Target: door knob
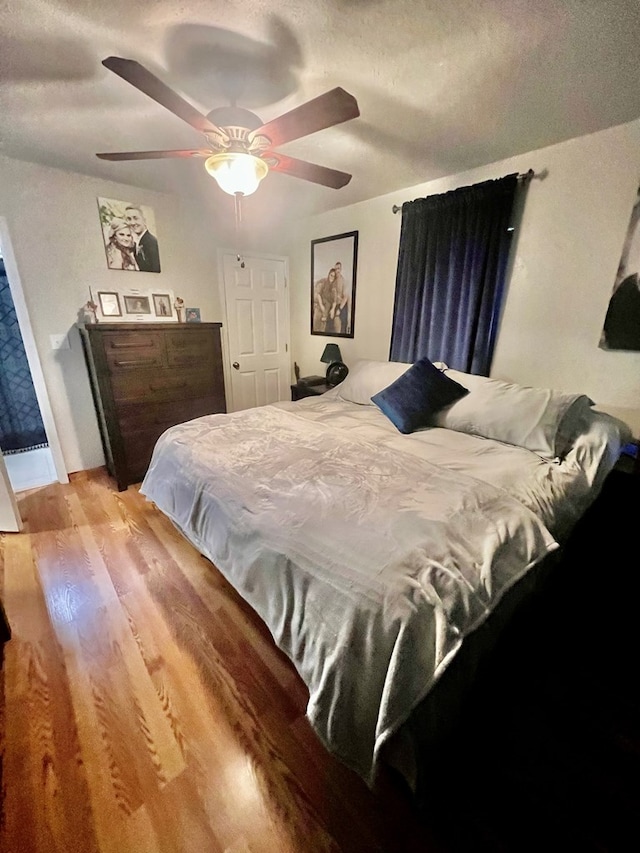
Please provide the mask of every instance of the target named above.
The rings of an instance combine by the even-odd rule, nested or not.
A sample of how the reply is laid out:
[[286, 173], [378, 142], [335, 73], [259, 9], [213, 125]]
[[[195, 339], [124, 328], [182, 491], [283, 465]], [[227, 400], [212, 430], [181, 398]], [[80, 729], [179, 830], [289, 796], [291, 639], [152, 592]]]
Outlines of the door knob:
[[240, 366], [238, 362], [236, 360], [234, 363], [233, 361], [232, 367], [237, 370], [241, 369], [240, 368]]

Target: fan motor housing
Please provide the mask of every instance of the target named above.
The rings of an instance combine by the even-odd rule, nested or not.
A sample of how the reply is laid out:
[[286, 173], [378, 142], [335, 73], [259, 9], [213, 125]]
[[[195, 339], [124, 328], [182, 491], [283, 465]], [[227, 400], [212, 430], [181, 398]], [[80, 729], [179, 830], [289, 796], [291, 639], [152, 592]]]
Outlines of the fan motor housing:
[[213, 109], [206, 117], [216, 126], [226, 128], [233, 127], [244, 128], [249, 131], [259, 128], [263, 123], [261, 119], [254, 113], [246, 109], [233, 106], [226, 106]]

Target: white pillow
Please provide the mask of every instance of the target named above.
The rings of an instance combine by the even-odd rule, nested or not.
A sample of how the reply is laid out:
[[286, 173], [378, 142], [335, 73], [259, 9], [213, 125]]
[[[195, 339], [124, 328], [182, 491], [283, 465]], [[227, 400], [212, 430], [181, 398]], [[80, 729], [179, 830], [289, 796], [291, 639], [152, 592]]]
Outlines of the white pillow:
[[[363, 405], [375, 405], [370, 398], [386, 388], [407, 371], [412, 363], [396, 362], [386, 362], [362, 359], [357, 361], [350, 369], [347, 377], [337, 388], [336, 398]], [[448, 367], [444, 362], [433, 362], [434, 366], [443, 371]]]
[[338, 387], [337, 398], [358, 404], [374, 406], [371, 397], [383, 390], [408, 370], [411, 364], [399, 362], [385, 362], [369, 360], [358, 360], [349, 370], [347, 377]]
[[581, 426], [584, 413], [593, 403], [586, 395], [565, 393], [548, 389], [527, 387], [490, 378], [463, 373], [452, 369], [446, 369], [445, 374], [468, 389], [470, 393], [435, 415], [433, 425], [477, 435], [526, 448], [547, 459], [562, 457], [568, 450]]

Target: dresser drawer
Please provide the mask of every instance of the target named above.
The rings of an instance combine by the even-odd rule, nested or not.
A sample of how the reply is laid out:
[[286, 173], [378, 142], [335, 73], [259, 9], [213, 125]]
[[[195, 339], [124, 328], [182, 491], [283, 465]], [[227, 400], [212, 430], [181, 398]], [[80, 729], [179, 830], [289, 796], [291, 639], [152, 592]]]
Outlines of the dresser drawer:
[[123, 437], [124, 455], [128, 473], [129, 482], [139, 482], [143, 479], [150, 462], [155, 445], [158, 439], [164, 430], [160, 428], [155, 429]]
[[175, 367], [212, 364], [216, 356], [216, 340], [208, 330], [191, 329], [187, 330], [178, 330], [165, 334], [167, 362], [168, 366]]
[[106, 360], [111, 373], [136, 369], [156, 367], [161, 367], [165, 364], [164, 355], [163, 339], [160, 334], [152, 332], [124, 332], [120, 333], [104, 333], [104, 348]]
[[218, 397], [210, 397], [155, 403], [117, 403], [118, 419], [123, 436], [157, 427], [161, 427], [163, 431], [171, 426], [209, 414], [225, 410]]
[[185, 400], [210, 396], [214, 391], [214, 382], [211, 369], [187, 372], [179, 369], [166, 369], [162, 370], [139, 370], [134, 373], [121, 372], [112, 376], [113, 397], [117, 405], [124, 402], [157, 402]]
[[148, 467], [156, 442], [163, 433], [172, 426], [209, 414], [224, 411], [224, 406], [217, 397], [204, 398], [174, 402], [146, 404], [138, 403], [121, 404], [118, 408], [122, 439], [129, 472], [133, 482], [141, 481]]

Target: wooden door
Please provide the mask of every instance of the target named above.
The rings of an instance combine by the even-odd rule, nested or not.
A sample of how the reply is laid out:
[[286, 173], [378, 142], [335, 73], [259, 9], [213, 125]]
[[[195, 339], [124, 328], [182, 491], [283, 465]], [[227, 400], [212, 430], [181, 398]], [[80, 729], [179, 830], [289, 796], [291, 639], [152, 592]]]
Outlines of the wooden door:
[[223, 260], [224, 293], [225, 297], [228, 370], [227, 374], [230, 381], [229, 410], [234, 411], [290, 399], [291, 371], [289, 345], [289, 304], [285, 259], [243, 255], [244, 267], [233, 253], [224, 253]]

